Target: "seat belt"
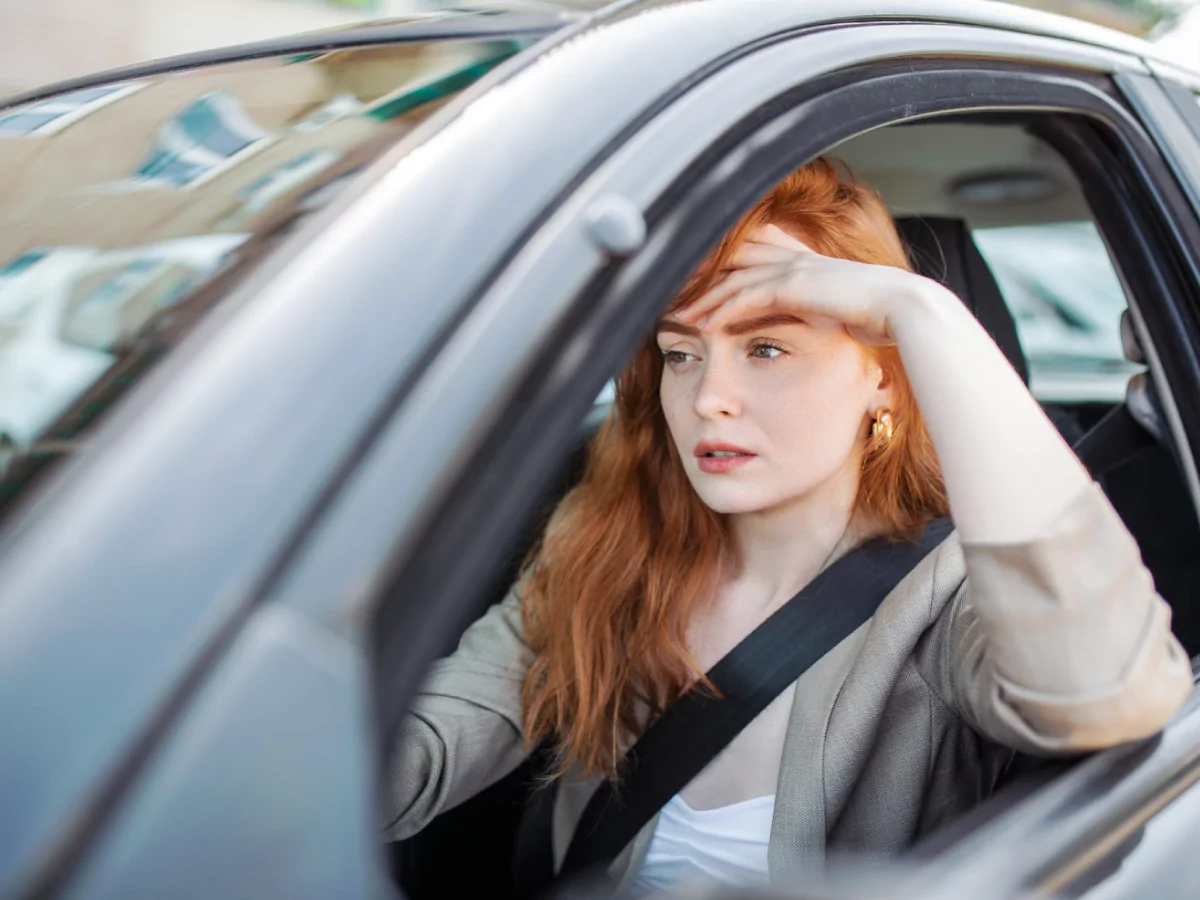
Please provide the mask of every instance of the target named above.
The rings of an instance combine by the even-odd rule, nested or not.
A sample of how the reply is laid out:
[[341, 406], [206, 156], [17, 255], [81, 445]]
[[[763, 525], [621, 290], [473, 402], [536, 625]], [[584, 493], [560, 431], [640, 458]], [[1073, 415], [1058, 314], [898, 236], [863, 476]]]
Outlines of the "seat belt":
[[[930, 523], [918, 541], [900, 543], [882, 538], [872, 540], [835, 562], [745, 638], [706, 674], [720, 696], [696, 688], [675, 702], [642, 735], [623, 759], [624, 778], [618, 783], [603, 781], [584, 810], [557, 878], [561, 879], [608, 865], [669, 800], [682, 789], [763, 710], [810, 667], [873, 616], [880, 603], [919, 562], [947, 537], [953, 526], [948, 518]], [[514, 873], [518, 897], [540, 896], [556, 880], [551, 855], [553, 785], [535, 792], [519, 830]]]
[[1158, 445], [1157, 439], [1136, 420], [1126, 404], [1122, 403], [1108, 412], [1074, 443], [1073, 450], [1095, 479], [1139, 457], [1145, 451]]

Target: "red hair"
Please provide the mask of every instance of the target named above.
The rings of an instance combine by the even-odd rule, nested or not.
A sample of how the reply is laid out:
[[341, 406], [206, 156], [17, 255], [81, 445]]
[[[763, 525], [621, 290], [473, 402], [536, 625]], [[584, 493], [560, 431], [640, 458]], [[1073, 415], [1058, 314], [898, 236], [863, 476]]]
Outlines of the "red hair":
[[[691, 487], [667, 427], [659, 397], [663, 361], [652, 334], [618, 378], [615, 406], [591, 445], [584, 475], [558, 508], [531, 558], [521, 592], [525, 634], [536, 655], [523, 686], [524, 733], [529, 747], [549, 737], [557, 742], [559, 773], [574, 764], [586, 774], [618, 777], [622, 753], [664, 708], [704, 678], [686, 645], [685, 630], [697, 605], [713, 591], [726, 547], [725, 520], [702, 503]], [[789, 175], [743, 217], [699, 267], [670, 308], [678, 309], [697, 299], [729, 266], [734, 251], [752, 229], [773, 222], [824, 255], [910, 269], [909, 263], [890, 216], [880, 196], [821, 158]], [[864, 430], [865, 451], [856, 509], [893, 538], [912, 538], [930, 520], [948, 512], [944, 486], [934, 451], [895, 347], [869, 347], [893, 387], [893, 437], [885, 442], [873, 441]]]

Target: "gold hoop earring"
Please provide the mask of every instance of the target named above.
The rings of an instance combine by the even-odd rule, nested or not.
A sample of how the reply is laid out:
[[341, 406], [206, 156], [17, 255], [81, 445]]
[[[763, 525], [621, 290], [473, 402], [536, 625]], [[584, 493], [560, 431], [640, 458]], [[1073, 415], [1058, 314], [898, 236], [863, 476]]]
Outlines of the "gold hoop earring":
[[886, 444], [892, 439], [894, 432], [894, 422], [890, 410], [883, 409], [877, 412], [871, 428], [872, 436], [876, 441]]

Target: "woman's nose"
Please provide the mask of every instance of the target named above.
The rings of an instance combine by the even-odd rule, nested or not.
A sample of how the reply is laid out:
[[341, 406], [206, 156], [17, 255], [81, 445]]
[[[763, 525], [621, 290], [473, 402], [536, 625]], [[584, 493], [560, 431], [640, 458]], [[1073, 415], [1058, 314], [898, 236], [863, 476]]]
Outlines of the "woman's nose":
[[741, 388], [733, 367], [728, 362], [715, 358], [716, 354], [710, 354], [710, 358], [705, 362], [695, 396], [695, 411], [702, 418], [714, 418], [739, 415], [741, 407]]

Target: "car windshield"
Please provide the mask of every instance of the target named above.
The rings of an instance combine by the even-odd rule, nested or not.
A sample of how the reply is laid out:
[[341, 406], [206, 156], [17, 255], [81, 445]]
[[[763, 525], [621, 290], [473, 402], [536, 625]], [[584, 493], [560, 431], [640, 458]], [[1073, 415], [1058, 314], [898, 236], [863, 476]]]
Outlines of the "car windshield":
[[398, 43], [212, 66], [79, 89], [0, 111], [0, 514], [53, 462], [79, 446], [93, 424], [247, 274], [299, 221], [325, 205], [363, 169], [453, 96], [535, 40], [531, 38]]

